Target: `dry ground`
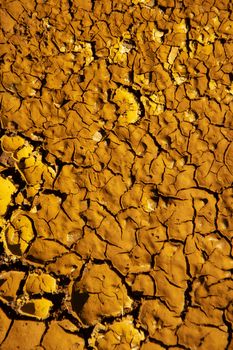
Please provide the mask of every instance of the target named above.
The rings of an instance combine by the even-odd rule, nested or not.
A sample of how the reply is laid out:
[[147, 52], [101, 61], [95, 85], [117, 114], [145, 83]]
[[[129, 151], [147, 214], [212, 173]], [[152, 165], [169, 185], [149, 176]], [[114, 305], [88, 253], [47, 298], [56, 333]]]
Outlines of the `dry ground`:
[[233, 317], [233, 247], [233, 13], [232, 0], [11, 0], [2, 0], [0, 5], [1, 31], [0, 45], [1, 65], [0, 97], [1, 103], [0, 200], [0, 350], [139, 350], [214, 350], [233, 349], [232, 331]]

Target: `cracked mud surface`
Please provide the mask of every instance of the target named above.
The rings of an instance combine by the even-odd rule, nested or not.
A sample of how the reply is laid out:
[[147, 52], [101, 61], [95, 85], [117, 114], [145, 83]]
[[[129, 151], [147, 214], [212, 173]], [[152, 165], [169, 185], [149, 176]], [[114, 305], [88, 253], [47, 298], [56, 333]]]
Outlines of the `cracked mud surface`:
[[1, 27], [1, 88], [0, 215], [0, 350], [139, 350], [197, 350], [232, 349], [233, 301], [233, 142], [233, 3], [228, 0], [91, 0], [30, 0], [3, 0], [0, 7]]

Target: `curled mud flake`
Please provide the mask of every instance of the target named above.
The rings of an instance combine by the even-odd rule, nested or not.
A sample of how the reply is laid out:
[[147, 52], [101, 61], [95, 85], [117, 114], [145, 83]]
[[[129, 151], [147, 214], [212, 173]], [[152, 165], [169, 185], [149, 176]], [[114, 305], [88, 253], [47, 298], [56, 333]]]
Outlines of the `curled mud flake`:
[[2, 149], [6, 152], [11, 152], [9, 153], [15, 152], [15, 151], [23, 146], [25, 142], [25, 140], [20, 136], [14, 135], [16, 136], [10, 136], [4, 135], [1, 139], [1, 145]]
[[97, 142], [101, 141], [102, 137], [103, 137], [101, 133], [102, 132], [97, 131], [93, 134], [92, 139]]
[[92, 45], [91, 43], [83, 42], [76, 42], [74, 43], [73, 52], [75, 52], [82, 62], [83, 61], [84, 61], [84, 65], [87, 66], [94, 60], [93, 54]]
[[4, 301], [5, 302], [11, 302], [16, 300], [17, 298], [17, 294], [20, 284], [23, 279], [25, 275], [25, 273], [24, 272], [16, 271], [11, 271], [7, 272], [2, 272], [0, 275], [0, 299]]
[[128, 53], [133, 49], [134, 45], [132, 42], [130, 33], [127, 33], [127, 32], [123, 34], [123, 40], [117, 39], [116, 43], [111, 47], [110, 48], [110, 54], [108, 60], [109, 58], [110, 63], [117, 64], [120, 66], [126, 67], [128, 62]]
[[41, 298], [39, 299], [29, 299], [31, 300], [24, 302], [23, 300], [22, 305], [19, 306], [18, 312], [23, 315], [24, 315], [38, 319], [43, 320], [49, 317], [50, 313], [50, 309], [52, 308], [53, 304], [51, 301], [45, 298]]
[[6, 179], [1, 176], [0, 177], [0, 216], [4, 216], [6, 214], [8, 207], [9, 206], [11, 202], [12, 196], [16, 191], [16, 188], [14, 184], [8, 179]]
[[57, 289], [57, 284], [56, 279], [48, 274], [43, 273], [39, 274], [35, 273], [30, 273], [25, 282], [24, 289], [26, 293], [31, 294], [56, 293]]
[[25, 157], [21, 158], [17, 166], [26, 181], [28, 185], [33, 186], [36, 188], [44, 182], [46, 186], [52, 185], [53, 182], [56, 174], [53, 168], [51, 167], [46, 166], [42, 161], [42, 156], [37, 152], [33, 152], [30, 156], [25, 158]]
[[1, 345], [1, 350], [11, 350], [15, 349], [20, 350], [24, 350], [39, 349], [40, 342], [46, 327], [46, 325], [41, 322], [38, 322], [26, 320], [14, 320], [14, 321], [6, 338]]
[[119, 116], [118, 120], [120, 124], [125, 125], [137, 122], [140, 116], [141, 112], [138, 103], [134, 94], [125, 88], [121, 86], [115, 92], [112, 98], [112, 101], [116, 104], [118, 108], [118, 112]]
[[153, 40], [154, 40], [158, 43], [162, 43], [162, 39], [165, 33], [162, 31], [161, 31], [157, 28], [153, 28], [152, 32], [152, 36]]
[[78, 331], [79, 329], [79, 328], [78, 324], [74, 323], [68, 319], [64, 318], [62, 320], [58, 322], [60, 327], [66, 331], [69, 332], [74, 333]]
[[159, 115], [163, 112], [164, 112], [165, 99], [163, 94], [160, 92], [157, 94], [153, 94], [149, 96], [149, 98], [142, 96], [141, 100], [147, 113], [148, 113], [151, 115]]
[[64, 326], [64, 322], [65, 320], [61, 321], [52, 321], [48, 326], [48, 330], [47, 330], [42, 342], [43, 349], [50, 350], [64, 350], [62, 349], [71, 350], [84, 350], [85, 348], [85, 343], [84, 339], [79, 336], [74, 332], [74, 334], [72, 334], [72, 330], [68, 329], [66, 330]]
[[16, 149], [15, 153], [14, 151], [14, 156], [17, 161], [18, 161], [28, 158], [32, 155], [34, 149], [33, 146], [26, 143], [27, 144], [18, 150]]
[[168, 59], [168, 63], [171, 65], [173, 64], [178, 54], [179, 50], [179, 48], [177, 47], [172, 47], [169, 53]]
[[0, 173], [4, 171], [5, 170], [10, 167], [14, 167], [15, 163], [14, 164], [14, 159], [12, 158], [10, 154], [3, 151], [0, 156]]
[[81, 280], [74, 282], [71, 286], [71, 302], [73, 310], [77, 315], [84, 325], [93, 325], [105, 317], [124, 315], [125, 312], [132, 310], [132, 300], [127, 294], [126, 287], [122, 284], [121, 280], [116, 273], [111, 270], [106, 263], [99, 265], [90, 264], [86, 268], [82, 276]]
[[119, 321], [116, 321], [110, 325], [104, 326], [100, 324], [96, 325], [93, 331], [92, 336], [89, 341], [89, 345], [93, 347], [96, 350], [104, 350], [108, 348], [109, 350], [114, 349], [119, 349], [123, 348], [128, 349], [139, 350], [141, 342], [143, 341], [145, 337], [142, 331], [140, 331], [134, 327], [133, 318], [129, 316], [129, 317], [123, 319]]
[[5, 235], [5, 243], [6, 247], [10, 254], [16, 255], [17, 256], [21, 256], [25, 253], [35, 236], [31, 220], [27, 216], [22, 213], [24, 212], [20, 212], [14, 214], [10, 222], [6, 228], [4, 233]]

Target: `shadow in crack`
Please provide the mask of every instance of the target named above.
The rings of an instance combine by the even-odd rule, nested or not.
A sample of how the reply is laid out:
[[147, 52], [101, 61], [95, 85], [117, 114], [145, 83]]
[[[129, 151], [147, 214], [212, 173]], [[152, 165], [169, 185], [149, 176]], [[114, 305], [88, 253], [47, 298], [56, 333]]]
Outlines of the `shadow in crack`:
[[71, 302], [73, 310], [78, 314], [80, 313], [83, 307], [87, 301], [89, 297], [88, 293], [81, 293], [77, 291], [73, 291], [72, 294]]

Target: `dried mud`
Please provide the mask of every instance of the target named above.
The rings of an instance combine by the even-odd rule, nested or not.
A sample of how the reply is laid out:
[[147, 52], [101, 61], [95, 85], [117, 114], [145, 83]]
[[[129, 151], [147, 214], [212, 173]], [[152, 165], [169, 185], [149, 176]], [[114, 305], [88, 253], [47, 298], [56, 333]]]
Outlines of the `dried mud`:
[[0, 350], [7, 350], [129, 350], [161, 350], [165, 349], [208, 350], [232, 349], [233, 301], [233, 248], [233, 69], [233, 5], [231, 0], [75, 0], [3, 1], [0, 6], [1, 28], [1, 83], [0, 223]]

